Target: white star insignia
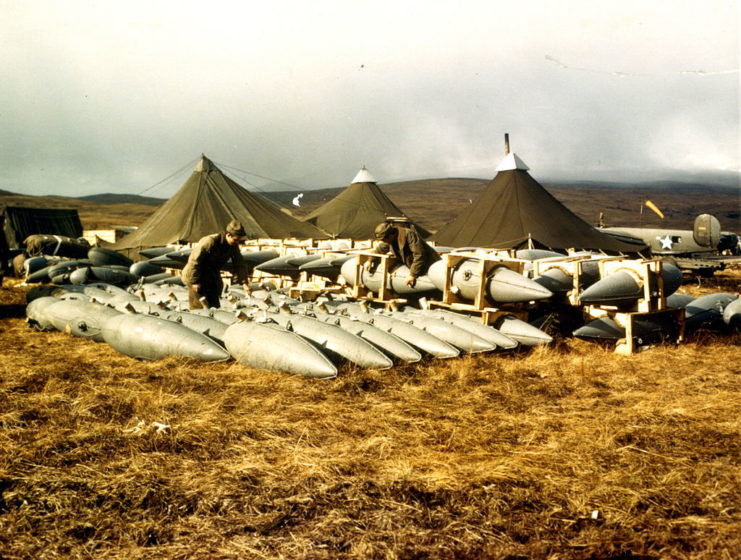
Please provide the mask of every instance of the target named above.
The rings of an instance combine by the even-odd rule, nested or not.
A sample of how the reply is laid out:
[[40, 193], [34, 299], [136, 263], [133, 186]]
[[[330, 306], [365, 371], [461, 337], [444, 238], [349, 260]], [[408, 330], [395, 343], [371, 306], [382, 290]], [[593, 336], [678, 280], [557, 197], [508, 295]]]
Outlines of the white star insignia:
[[659, 241], [661, 245], [661, 249], [664, 249], [671, 250], [672, 248], [673, 243], [671, 238], [668, 234], [664, 237], [657, 237], [656, 239]]

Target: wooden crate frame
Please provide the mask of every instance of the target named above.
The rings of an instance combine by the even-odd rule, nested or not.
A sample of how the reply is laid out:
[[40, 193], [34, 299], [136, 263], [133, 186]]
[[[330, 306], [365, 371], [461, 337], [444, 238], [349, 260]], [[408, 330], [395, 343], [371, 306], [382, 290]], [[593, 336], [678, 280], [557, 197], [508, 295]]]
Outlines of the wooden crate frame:
[[598, 262], [605, 259], [611, 259], [614, 257], [610, 257], [595, 255], [573, 255], [575, 256], [554, 257], [533, 261], [533, 277], [536, 277], [554, 268], [561, 270], [573, 278], [572, 287], [566, 294], [569, 303], [574, 306], [580, 306], [579, 299], [579, 292], [584, 264]]
[[[520, 259], [508, 258], [492, 254], [469, 252], [453, 252], [442, 255], [445, 265], [445, 276], [442, 303], [448, 305], [461, 304], [469, 307], [465, 308], [472, 311], [482, 311], [486, 309], [498, 309], [490, 299], [486, 291], [486, 284], [485, 280], [491, 270], [500, 266], [504, 266], [521, 275], [524, 270], [525, 261]], [[456, 266], [465, 260], [475, 260], [479, 262], [478, 272], [481, 280], [478, 291], [472, 303], [458, 295], [458, 291], [452, 284], [452, 279]]]
[[[382, 300], [390, 299], [393, 294], [388, 286], [388, 279], [389, 261], [392, 257], [389, 255], [376, 254], [371, 251], [363, 251], [355, 254], [355, 282], [352, 295], [356, 298], [368, 298], [372, 299], [376, 298]], [[372, 262], [377, 259], [380, 259], [380, 263], [377, 268], [382, 274], [382, 281], [381, 288], [375, 297], [374, 292], [363, 285], [361, 281], [362, 273], [366, 264]]]
[[634, 322], [638, 317], [657, 316], [673, 316], [679, 326], [679, 328], [675, 342], [678, 344], [684, 341], [685, 323], [685, 308], [667, 308], [659, 311], [643, 312], [616, 313], [611, 316], [618, 325], [624, 325], [626, 333], [625, 338], [617, 342], [615, 349], [615, 353], [622, 355], [629, 355], [640, 351], [640, 347], [636, 345], [633, 335]]
[[601, 278], [622, 271], [628, 272], [632, 276], [641, 284], [644, 293], [630, 309], [616, 306], [587, 306], [587, 309], [598, 308], [614, 311], [641, 313], [649, 313], [662, 311], [667, 309], [663, 277], [663, 261], [656, 259], [633, 260], [622, 257], [601, 258], [598, 262]]
[[[398, 260], [392, 255], [376, 253], [372, 251], [360, 251], [355, 253], [356, 259], [356, 281], [351, 292], [354, 298], [371, 302], [395, 305], [402, 305], [409, 301], [405, 298], [400, 298], [397, 293], [392, 290], [389, 284], [389, 274], [391, 266]], [[365, 264], [380, 258], [380, 263], [376, 270], [381, 273], [382, 279], [381, 287], [377, 294], [366, 287], [360, 282], [361, 274]]]

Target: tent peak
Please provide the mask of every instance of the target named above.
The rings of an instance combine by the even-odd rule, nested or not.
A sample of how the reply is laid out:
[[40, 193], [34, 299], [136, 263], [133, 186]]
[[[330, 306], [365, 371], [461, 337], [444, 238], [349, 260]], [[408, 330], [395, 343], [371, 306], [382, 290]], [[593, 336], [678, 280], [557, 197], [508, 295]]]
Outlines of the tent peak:
[[510, 152], [505, 156], [496, 169], [497, 172], [501, 171], [518, 169], [527, 171], [529, 168], [514, 152]]
[[365, 166], [362, 166], [358, 173], [356, 175], [352, 182], [353, 183], [376, 183], [376, 180], [367, 169]]
[[197, 172], [207, 172], [211, 171], [213, 167], [213, 163], [202, 153], [194, 171]]

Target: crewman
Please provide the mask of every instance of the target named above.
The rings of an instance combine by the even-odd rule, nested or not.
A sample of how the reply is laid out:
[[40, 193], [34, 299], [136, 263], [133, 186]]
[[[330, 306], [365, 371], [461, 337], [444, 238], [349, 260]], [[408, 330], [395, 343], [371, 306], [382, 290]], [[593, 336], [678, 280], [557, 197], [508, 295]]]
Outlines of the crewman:
[[375, 238], [381, 241], [376, 248], [376, 252], [380, 254], [392, 253], [398, 259], [409, 268], [408, 286], [414, 287], [418, 277], [426, 273], [431, 264], [441, 259], [440, 255], [436, 252], [434, 248], [425, 242], [414, 228], [400, 223], [382, 222], [375, 227]]
[[182, 280], [189, 288], [189, 309], [197, 309], [205, 307], [214, 308], [220, 308], [220, 298], [223, 288], [223, 283], [220, 272], [229, 259], [233, 262], [235, 279], [240, 283], [247, 283], [248, 269], [239, 251], [239, 245], [246, 237], [246, 233], [241, 223], [233, 219], [226, 227], [225, 231], [203, 237], [192, 250], [187, 263], [182, 272]]

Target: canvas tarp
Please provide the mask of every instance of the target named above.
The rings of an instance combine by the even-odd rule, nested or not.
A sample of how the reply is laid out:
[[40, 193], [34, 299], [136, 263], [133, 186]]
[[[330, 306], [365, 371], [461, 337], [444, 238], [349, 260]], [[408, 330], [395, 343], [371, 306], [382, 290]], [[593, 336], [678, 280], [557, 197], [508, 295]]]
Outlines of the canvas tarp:
[[3, 212], [4, 220], [3, 230], [9, 247], [14, 248], [20, 247], [24, 240], [31, 235], [38, 234], [58, 235], [73, 238], [81, 237], [83, 233], [82, 225], [76, 209], [59, 209], [16, 207], [6, 207]]
[[[307, 216], [304, 220], [309, 223], [313, 224], [337, 238], [347, 238], [362, 240], [373, 238], [375, 226], [391, 217], [402, 218], [406, 216], [388, 197], [379, 187], [366, 168], [362, 168], [355, 178], [352, 184], [331, 200]], [[429, 232], [417, 224], [409, 221], [423, 237], [429, 236]]]
[[202, 156], [194, 171], [181, 188], [135, 231], [119, 240], [112, 248], [118, 250], [163, 246], [173, 243], [193, 243], [210, 234], [223, 231], [227, 223], [233, 219], [240, 220], [250, 238], [328, 238], [327, 234], [312, 225], [301, 221], [282, 211], [278, 206], [261, 196], [248, 191], [227, 176], [206, 157]]
[[633, 253], [645, 249], [645, 245], [619, 240], [594, 228], [572, 212], [554, 197], [528, 173], [526, 165], [512, 152], [498, 168], [498, 173], [477, 199], [472, 202], [464, 211], [432, 237], [437, 243], [457, 247], [478, 247], [511, 248], [521, 247], [529, 243], [553, 249], [585, 249]]

